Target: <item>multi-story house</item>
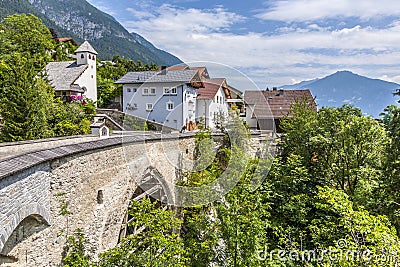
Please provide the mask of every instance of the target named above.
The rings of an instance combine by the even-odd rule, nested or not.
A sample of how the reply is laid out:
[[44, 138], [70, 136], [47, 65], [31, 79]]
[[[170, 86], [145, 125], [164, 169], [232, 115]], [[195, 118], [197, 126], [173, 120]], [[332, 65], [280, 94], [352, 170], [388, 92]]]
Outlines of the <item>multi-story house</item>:
[[196, 120], [196, 100], [199, 88], [203, 87], [203, 83], [199, 71], [189, 69], [169, 70], [165, 67], [160, 71], [129, 72], [115, 83], [123, 85], [123, 99], [122, 110], [128, 114], [154, 121], [175, 129], [189, 128]]
[[203, 79], [204, 87], [198, 90], [197, 103], [197, 118], [203, 118], [206, 127], [208, 127], [212, 129], [220, 127], [223, 122], [228, 116], [229, 105], [227, 101], [229, 99], [231, 99], [231, 94], [226, 82], [226, 78], [215, 78], [211, 79]]

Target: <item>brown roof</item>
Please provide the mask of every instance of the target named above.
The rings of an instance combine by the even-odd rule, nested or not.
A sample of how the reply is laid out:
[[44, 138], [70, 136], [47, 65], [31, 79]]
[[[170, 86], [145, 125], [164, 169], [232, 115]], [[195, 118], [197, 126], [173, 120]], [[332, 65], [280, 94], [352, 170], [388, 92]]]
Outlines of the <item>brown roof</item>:
[[253, 111], [252, 118], [256, 118], [260, 119], [267, 118], [281, 118], [287, 115], [290, 109], [291, 104], [295, 102], [296, 100], [300, 100], [304, 98], [312, 105], [314, 110], [316, 110], [317, 106], [312, 95], [310, 90], [287, 90], [279, 89], [281, 90], [265, 91], [245, 91], [244, 96], [244, 101], [246, 105], [255, 105]]
[[55, 40], [57, 43], [62, 42], [70, 42], [75, 46], [77, 46], [77, 44], [74, 40], [73, 38], [66, 38], [63, 37], [59, 38], [55, 38]]
[[214, 78], [212, 79], [205, 79], [203, 80], [204, 86], [204, 88], [199, 88], [198, 93], [197, 99], [214, 99], [214, 98], [218, 91], [221, 86], [223, 87], [226, 86], [225, 83], [225, 79], [223, 78]]
[[210, 77], [208, 71], [206, 67], [191, 67], [188, 69], [193, 70], [197, 70], [202, 77], [206, 79], [210, 79]]
[[174, 65], [176, 66], [172, 66], [168, 67], [168, 70], [186, 70], [190, 68], [186, 65]]

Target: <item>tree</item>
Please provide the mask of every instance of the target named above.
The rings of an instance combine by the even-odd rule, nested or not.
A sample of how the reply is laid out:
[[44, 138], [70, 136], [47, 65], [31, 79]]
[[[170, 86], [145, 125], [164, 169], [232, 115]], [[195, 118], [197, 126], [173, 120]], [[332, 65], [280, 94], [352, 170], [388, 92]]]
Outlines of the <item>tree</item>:
[[1, 141], [19, 141], [29, 139], [34, 139], [50, 137], [54, 135], [50, 126], [47, 120], [50, 107], [52, 106], [53, 96], [52, 88], [41, 78], [37, 76], [37, 72], [33, 63], [18, 53], [14, 53], [12, 63], [7, 65], [4, 61], [0, 65], [0, 112], [2, 119], [1, 131], [0, 136]]
[[386, 213], [399, 231], [400, 229], [400, 221], [399, 217], [400, 211], [400, 194], [398, 191], [400, 184], [400, 108], [394, 105], [392, 105], [387, 107], [381, 115], [390, 140], [386, 146], [386, 159], [383, 172], [384, 172], [382, 185], [376, 190], [376, 195], [379, 195], [379, 210]]
[[0, 31], [2, 36], [1, 41], [6, 40], [6, 43], [2, 42], [0, 48], [0, 57], [10, 65], [14, 60], [14, 53], [19, 53], [21, 57], [28, 59], [33, 65], [38, 74], [41, 71], [51, 59], [52, 52], [55, 48], [55, 43], [48, 28], [42, 23], [40, 19], [33, 15], [20, 14], [22, 15], [12, 15], [3, 19], [0, 24]]
[[257, 253], [259, 249], [268, 243], [266, 236], [266, 230], [270, 223], [270, 212], [269, 200], [271, 193], [269, 184], [264, 183], [253, 192], [252, 181], [255, 175], [265, 175], [265, 173], [255, 173], [260, 160], [252, 160], [249, 163], [238, 184], [228, 193], [220, 204], [216, 205], [217, 216], [220, 222], [219, 226], [221, 234], [221, 245], [217, 247], [218, 251], [218, 260], [220, 265], [235, 266], [260, 266], [259, 258]]
[[103, 267], [124, 266], [147, 266], [151, 267], [166, 266], [186, 266], [187, 258], [179, 232], [182, 222], [173, 211], [163, 210], [162, 207], [157, 207], [157, 202], [151, 202], [147, 197], [139, 202], [133, 202], [129, 212], [133, 219], [129, 225], [136, 229], [136, 233], [128, 236], [116, 247], [102, 254], [100, 261], [99, 266]]
[[339, 108], [322, 108], [317, 112], [312, 112], [304, 108], [304, 104], [296, 104], [292, 110], [294, 116], [283, 121], [281, 125], [285, 133], [283, 139], [283, 152], [284, 158], [293, 153], [302, 157], [303, 163], [313, 175], [313, 179], [321, 185], [328, 185], [344, 191], [355, 199], [367, 205], [373, 195], [373, 190], [379, 184], [384, 156], [385, 145], [388, 140], [384, 128], [372, 118], [363, 116], [360, 110], [353, 107], [345, 105]]

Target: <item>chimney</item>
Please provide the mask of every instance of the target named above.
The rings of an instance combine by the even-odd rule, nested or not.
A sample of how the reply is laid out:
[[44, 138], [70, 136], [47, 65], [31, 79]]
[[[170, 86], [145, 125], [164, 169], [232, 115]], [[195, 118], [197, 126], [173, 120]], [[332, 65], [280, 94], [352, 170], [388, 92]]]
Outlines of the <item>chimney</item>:
[[166, 75], [167, 73], [167, 66], [161, 66], [161, 73], [160, 74], [162, 75]]
[[284, 94], [284, 90], [285, 89], [281, 88], [279, 90], [279, 96], [283, 96]]
[[273, 87], [273, 91], [277, 91], [277, 87]]

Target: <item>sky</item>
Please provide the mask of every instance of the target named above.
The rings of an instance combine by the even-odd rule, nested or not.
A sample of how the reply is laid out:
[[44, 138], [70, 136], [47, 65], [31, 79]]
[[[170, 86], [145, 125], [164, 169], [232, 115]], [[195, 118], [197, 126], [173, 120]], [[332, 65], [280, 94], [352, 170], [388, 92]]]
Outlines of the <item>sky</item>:
[[[348, 70], [364, 76], [400, 83], [400, 0], [273, 0], [257, 1], [224, 0], [220, 1], [200, 0], [177, 0], [169, 1], [147, 0], [88, 0], [92, 5], [111, 15], [129, 31], [138, 33], [159, 48], [169, 52], [186, 62], [211, 62], [226, 65], [241, 72], [252, 80], [261, 88], [284, 85], [326, 76], [340, 70]], [[210, 69], [210, 76], [214, 76]]]

